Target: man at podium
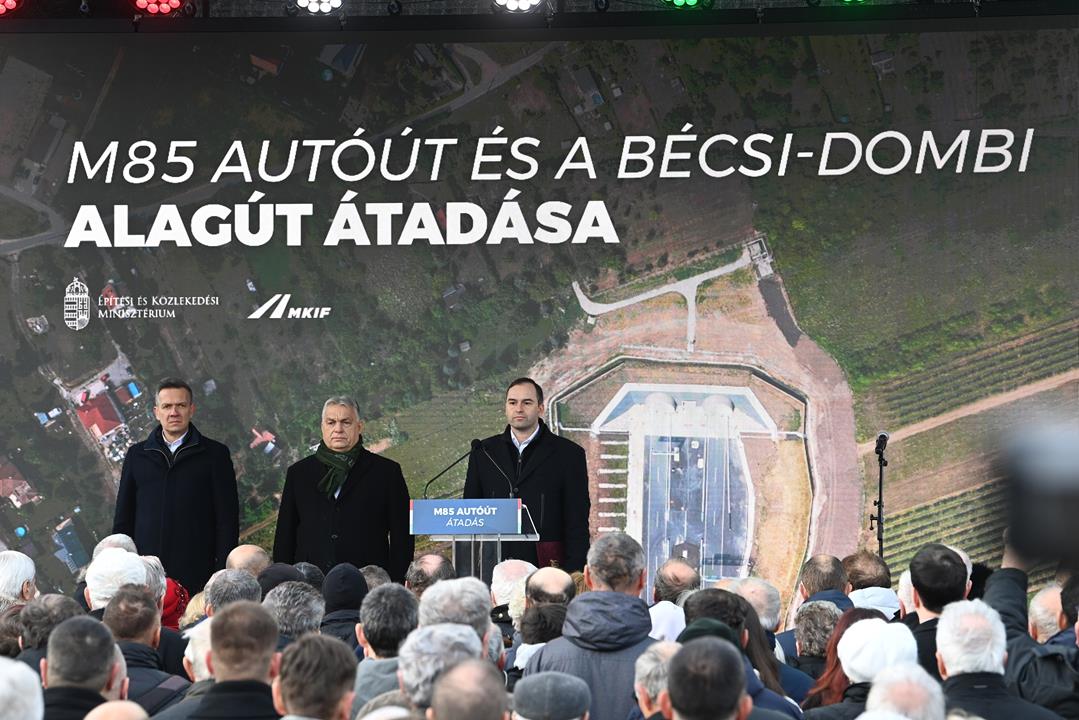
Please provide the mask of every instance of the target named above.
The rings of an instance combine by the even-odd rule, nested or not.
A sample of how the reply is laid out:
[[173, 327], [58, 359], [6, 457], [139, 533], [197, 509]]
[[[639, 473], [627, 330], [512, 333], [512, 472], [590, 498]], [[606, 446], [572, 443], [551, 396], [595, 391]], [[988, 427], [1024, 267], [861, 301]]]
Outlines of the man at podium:
[[541, 418], [545, 408], [542, 388], [531, 378], [518, 378], [510, 384], [506, 392], [505, 411], [508, 424], [502, 433], [487, 438], [475, 447], [470, 455], [463, 497], [467, 499], [520, 498], [528, 512], [522, 511], [522, 530], [533, 532], [529, 517], [540, 537], [539, 542], [502, 542], [502, 559], [516, 558], [528, 561], [539, 567], [555, 565], [569, 572], [583, 570], [589, 545], [589, 518], [590, 504], [586, 458], [582, 446], [551, 432]]

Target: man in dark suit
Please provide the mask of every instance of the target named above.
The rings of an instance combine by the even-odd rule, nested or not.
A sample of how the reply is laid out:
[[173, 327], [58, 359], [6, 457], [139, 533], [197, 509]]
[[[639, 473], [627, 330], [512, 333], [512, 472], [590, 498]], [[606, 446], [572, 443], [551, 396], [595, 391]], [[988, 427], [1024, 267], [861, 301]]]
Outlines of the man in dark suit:
[[239, 509], [235, 472], [227, 446], [202, 435], [191, 422], [195, 407], [190, 386], [180, 379], [165, 379], [160, 385], [155, 398], [154, 413], [160, 424], [145, 441], [133, 445], [128, 451], [123, 464], [114, 518], [113, 532], [130, 536], [142, 554], [158, 556], [170, 576], [194, 594], [200, 591], [213, 572], [224, 567], [228, 554], [238, 543]]
[[[539, 543], [502, 543], [502, 559], [518, 558], [542, 567], [555, 564], [569, 572], [583, 570], [589, 546], [589, 519], [590, 505], [587, 467], [584, 449], [575, 443], [552, 433], [541, 418], [545, 408], [542, 388], [531, 378], [518, 378], [507, 388], [505, 410], [508, 425], [502, 433], [485, 439], [470, 454], [463, 497], [479, 499], [494, 498], [520, 498], [529, 511], [540, 537]], [[526, 514], [521, 524], [525, 530], [530, 530]]]
[[304, 458], [288, 468], [279, 511], [273, 554], [275, 562], [291, 564], [303, 561], [316, 565], [325, 573], [340, 563], [348, 562], [357, 567], [372, 564], [385, 568], [395, 582], [402, 582], [414, 552], [414, 540], [409, 531], [410, 495], [400, 467], [396, 462], [367, 451], [362, 445], [362, 424], [355, 400], [341, 396], [328, 399], [322, 409], [322, 440], [315, 454]]

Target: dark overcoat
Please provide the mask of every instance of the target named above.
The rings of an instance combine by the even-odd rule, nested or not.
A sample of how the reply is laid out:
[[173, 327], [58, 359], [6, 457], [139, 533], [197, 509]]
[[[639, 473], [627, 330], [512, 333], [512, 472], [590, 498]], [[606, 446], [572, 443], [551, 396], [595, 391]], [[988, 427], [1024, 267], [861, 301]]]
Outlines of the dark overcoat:
[[399, 464], [364, 449], [347, 476], [337, 499], [330, 497], [318, 487], [328, 468], [312, 454], [288, 468], [281, 501], [274, 544], [273, 560], [290, 564], [304, 561], [317, 565], [325, 574], [338, 563], [349, 562], [359, 568], [371, 564], [384, 568], [395, 582], [402, 582], [414, 552], [414, 539], [409, 531], [410, 495]]
[[[561, 543], [564, 548], [561, 566], [567, 572], [583, 570], [589, 546], [589, 523], [590, 503], [586, 457], [583, 448], [570, 440], [554, 434], [541, 419], [538, 433], [520, 455], [511, 439], [508, 425], [503, 433], [485, 439], [470, 455], [463, 498], [476, 499], [519, 497], [528, 509], [539, 533], [541, 543]], [[536, 543], [502, 543], [502, 559], [517, 558], [539, 565]], [[527, 527], [527, 520], [522, 520], [522, 525]]]
[[235, 474], [228, 447], [204, 436], [191, 424], [182, 444], [174, 454], [170, 452], [159, 425], [147, 439], [130, 447], [123, 463], [112, 532], [132, 536], [140, 555], [158, 555], [168, 575], [194, 594], [200, 592], [213, 572], [224, 567], [228, 554], [238, 544], [239, 506]]

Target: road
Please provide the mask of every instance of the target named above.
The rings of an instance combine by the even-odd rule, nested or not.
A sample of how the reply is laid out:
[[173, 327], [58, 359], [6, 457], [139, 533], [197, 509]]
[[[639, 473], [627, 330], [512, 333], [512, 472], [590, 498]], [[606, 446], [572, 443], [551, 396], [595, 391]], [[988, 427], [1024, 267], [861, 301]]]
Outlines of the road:
[[612, 312], [670, 293], [680, 293], [686, 300], [688, 312], [686, 338], [688, 352], [693, 352], [696, 342], [696, 326], [697, 322], [696, 301], [699, 286], [703, 283], [749, 266], [752, 262], [748, 252], [744, 250], [741, 257], [736, 261], [712, 270], [678, 281], [673, 282], [624, 300], [611, 303], [600, 303], [589, 299], [583, 292], [578, 282], [574, 280], [572, 287], [583, 310], [590, 316], [597, 316]]
[[[1079, 381], [1079, 367], [1066, 372], [1026, 385], [1011, 391], [990, 396], [939, 415], [902, 428], [890, 434], [889, 443], [895, 443], [944, 425], [965, 417], [981, 413], [1025, 398], [1033, 395], [1060, 387], [1071, 382]], [[859, 444], [858, 451], [860, 455], [872, 453], [875, 448], [875, 440]]]

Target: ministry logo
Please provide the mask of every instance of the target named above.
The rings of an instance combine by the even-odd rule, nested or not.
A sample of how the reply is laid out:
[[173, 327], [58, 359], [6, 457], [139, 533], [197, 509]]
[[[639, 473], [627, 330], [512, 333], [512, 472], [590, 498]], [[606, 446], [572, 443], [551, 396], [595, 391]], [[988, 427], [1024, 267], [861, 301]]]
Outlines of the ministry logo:
[[88, 325], [90, 316], [90, 300], [88, 287], [76, 277], [66, 288], [64, 299], [64, 323], [73, 330], [80, 331]]

